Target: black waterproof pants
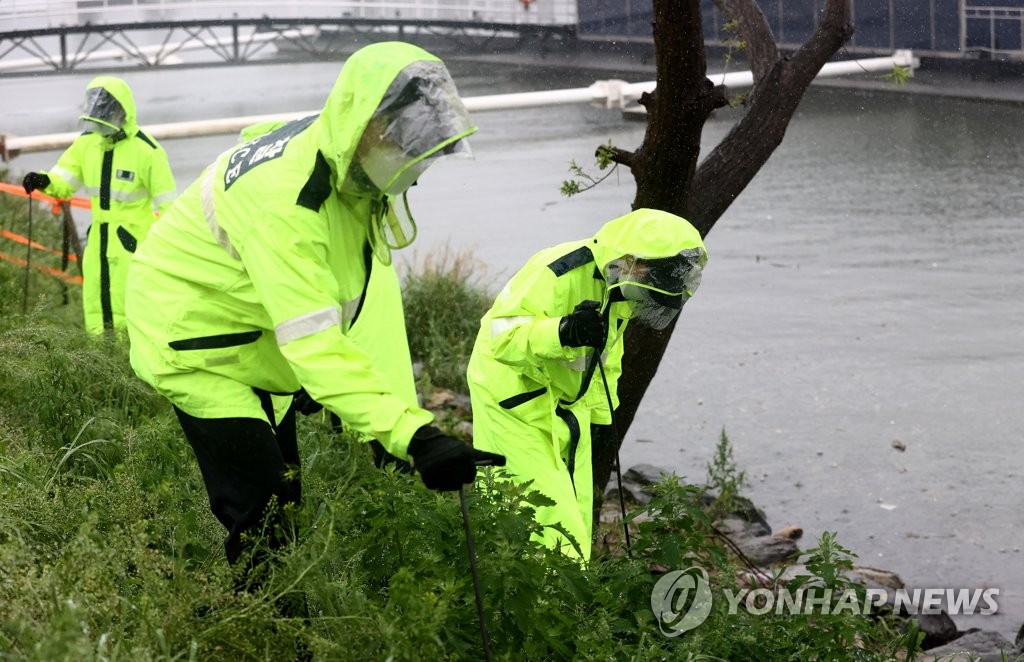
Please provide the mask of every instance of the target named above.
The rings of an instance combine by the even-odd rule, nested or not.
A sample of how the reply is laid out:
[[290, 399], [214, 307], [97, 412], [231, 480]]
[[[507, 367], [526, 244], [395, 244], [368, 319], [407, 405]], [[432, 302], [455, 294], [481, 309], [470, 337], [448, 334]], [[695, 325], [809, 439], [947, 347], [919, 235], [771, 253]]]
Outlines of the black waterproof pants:
[[[285, 541], [282, 508], [288, 504], [299, 504], [301, 499], [300, 462], [297, 445], [294, 408], [289, 410], [280, 422], [276, 422], [269, 394], [257, 392], [271, 425], [261, 419], [241, 418], [199, 419], [175, 408], [179, 421], [198, 462], [207, 491], [212, 512], [228, 531], [224, 546], [228, 562], [233, 565], [238, 562], [251, 540], [262, 537], [271, 549], [281, 546]], [[274, 496], [277, 501], [272, 511], [268, 512], [268, 506]], [[255, 564], [259, 559], [251, 559], [248, 563]]]

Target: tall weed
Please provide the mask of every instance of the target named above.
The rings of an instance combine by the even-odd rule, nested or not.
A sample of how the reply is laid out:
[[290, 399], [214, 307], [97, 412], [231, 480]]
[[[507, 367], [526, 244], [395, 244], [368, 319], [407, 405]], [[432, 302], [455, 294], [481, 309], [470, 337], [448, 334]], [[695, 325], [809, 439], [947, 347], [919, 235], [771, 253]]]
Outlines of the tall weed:
[[466, 368], [481, 318], [490, 306], [493, 297], [481, 283], [482, 266], [467, 253], [454, 253], [447, 247], [438, 252], [430, 254], [407, 267], [403, 279], [405, 319], [411, 354], [415, 360], [420, 361], [432, 384], [464, 392], [468, 389], [465, 377]]

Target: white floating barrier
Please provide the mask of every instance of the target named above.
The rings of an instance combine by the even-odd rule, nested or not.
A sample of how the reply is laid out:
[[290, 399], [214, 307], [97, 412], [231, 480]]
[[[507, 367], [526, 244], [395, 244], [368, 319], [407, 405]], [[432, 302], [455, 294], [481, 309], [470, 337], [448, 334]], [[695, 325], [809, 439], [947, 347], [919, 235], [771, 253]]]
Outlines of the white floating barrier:
[[[621, 108], [656, 88], [655, 81], [631, 83], [619, 80], [604, 80], [596, 82], [589, 87], [533, 92], [467, 97], [462, 100], [470, 112], [479, 112], [554, 105], [589, 103], [609, 108]], [[256, 123], [273, 120], [289, 121], [316, 114], [319, 109], [295, 113], [249, 116], [160, 124], [146, 124], [145, 131], [158, 140], [238, 133], [243, 128]], [[896, 66], [908, 67], [912, 70], [919, 66], [919, 62], [908, 49], [895, 52], [893, 56], [829, 63], [823, 66], [817, 77], [827, 77], [892, 70]], [[80, 132], [63, 133], [24, 137], [0, 134], [0, 160], [6, 161], [22, 153], [62, 150], [66, 148]], [[735, 88], [750, 87], [754, 82], [749, 70], [707, 75], [714, 84]]]

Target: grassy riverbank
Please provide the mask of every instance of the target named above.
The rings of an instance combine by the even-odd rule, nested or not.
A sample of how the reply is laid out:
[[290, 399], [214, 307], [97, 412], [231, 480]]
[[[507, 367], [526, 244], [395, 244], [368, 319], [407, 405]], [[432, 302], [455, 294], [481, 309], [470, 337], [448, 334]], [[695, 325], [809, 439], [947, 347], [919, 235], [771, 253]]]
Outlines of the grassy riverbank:
[[[124, 346], [85, 337], [76, 296], [65, 306], [60, 286], [44, 273], [31, 273], [29, 314], [21, 314], [24, 268], [0, 262], [0, 515], [0, 657], [23, 660], [286, 660], [308, 651], [318, 660], [379, 659], [482, 659], [483, 654], [458, 498], [427, 491], [416, 478], [375, 470], [368, 448], [336, 433], [318, 416], [299, 420], [305, 496], [290, 547], [271, 556], [261, 589], [237, 594], [222, 554], [222, 529], [209, 512], [200, 474], [167, 403], [132, 375]], [[850, 611], [830, 616], [728, 614], [725, 600], [715, 600], [705, 623], [680, 637], [666, 637], [650, 600], [658, 578], [648, 568], [706, 568], [718, 588], [737, 588], [737, 565], [715, 541], [693, 489], [668, 480], [637, 522], [633, 558], [609, 555], [584, 568], [529, 543], [531, 501], [514, 488], [492, 481], [468, 496], [494, 658], [505, 660], [540, 659], [891, 659], [908, 642], [887, 624]], [[406, 277], [410, 333], [431, 342], [413, 347], [434, 381], [455, 387], [477, 322], [455, 327], [431, 315], [480, 316], [487, 301], [456, 260]], [[804, 559], [826, 586], [843, 586], [836, 572], [849, 562], [845, 552], [826, 541]], [[3, 227], [24, 232], [24, 201], [0, 203]], [[312, 614], [309, 619], [281, 618], [278, 603], [305, 598]], [[48, 247], [58, 238], [55, 225], [40, 224], [33, 236]], [[438, 328], [455, 329], [455, 337], [433, 337]]]

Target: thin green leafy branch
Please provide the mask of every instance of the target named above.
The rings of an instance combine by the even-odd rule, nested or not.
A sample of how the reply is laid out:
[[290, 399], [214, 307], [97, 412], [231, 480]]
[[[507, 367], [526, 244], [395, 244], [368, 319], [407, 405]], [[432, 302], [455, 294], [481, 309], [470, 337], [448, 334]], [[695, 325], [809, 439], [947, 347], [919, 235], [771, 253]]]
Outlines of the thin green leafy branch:
[[905, 85], [909, 80], [912, 75], [912, 69], [908, 66], [894, 65], [892, 69], [889, 73], [883, 75], [882, 78], [887, 81], [899, 86]]
[[[725, 35], [722, 40], [722, 44], [727, 48], [724, 55], [724, 64], [723, 77], [729, 70], [734, 58], [734, 53], [746, 53], [748, 46], [747, 42], [739, 36], [740, 32], [738, 20], [733, 19], [726, 22], [722, 27], [722, 31]], [[747, 94], [735, 94], [730, 97], [728, 101], [730, 107], [734, 108], [744, 104], [747, 98]]]
[[600, 171], [609, 170], [602, 177], [596, 177], [588, 173], [574, 159], [570, 163], [569, 169], [573, 176], [573, 179], [563, 180], [560, 189], [561, 194], [568, 197], [590, 190], [601, 183], [617, 170], [619, 164], [614, 161], [615, 148], [610, 138], [608, 142], [598, 147], [595, 154], [595, 164]]

